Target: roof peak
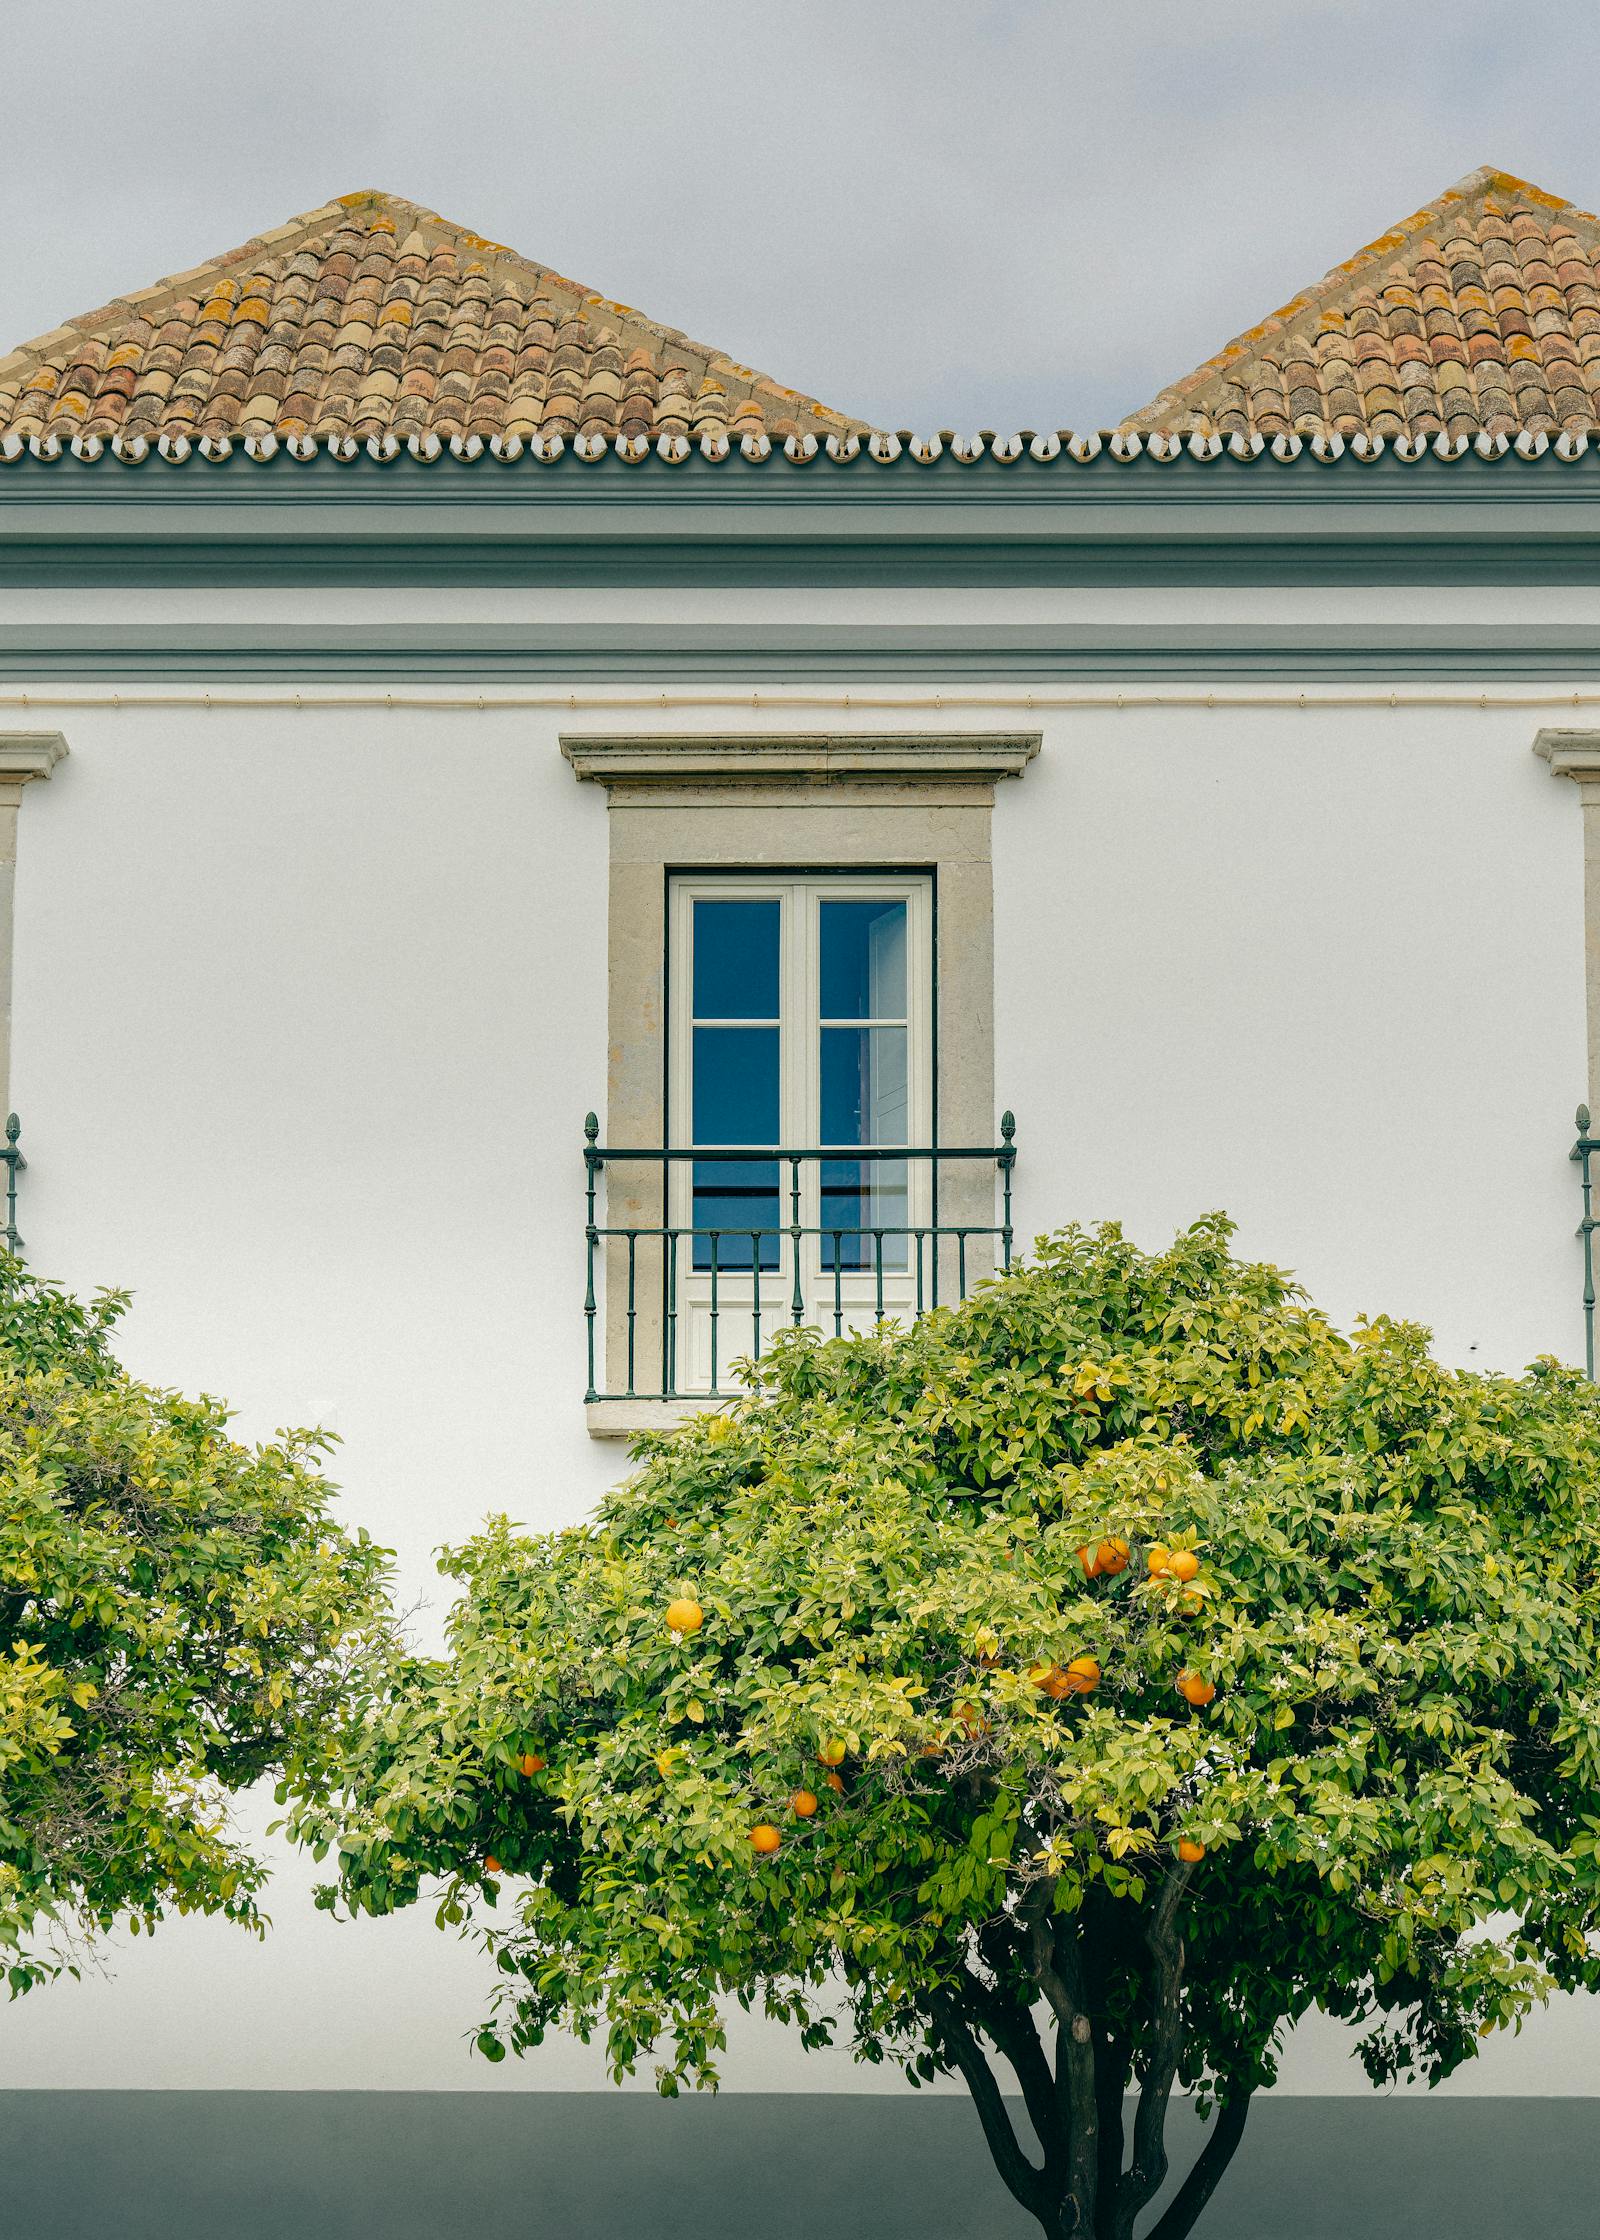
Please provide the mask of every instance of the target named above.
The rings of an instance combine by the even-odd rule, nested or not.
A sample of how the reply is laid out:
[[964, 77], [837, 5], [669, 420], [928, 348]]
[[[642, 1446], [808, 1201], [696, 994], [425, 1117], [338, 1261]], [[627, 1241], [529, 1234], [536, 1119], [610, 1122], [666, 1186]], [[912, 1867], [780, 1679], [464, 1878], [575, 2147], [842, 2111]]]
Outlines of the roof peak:
[[[406, 363], [394, 381], [388, 360], [369, 362], [358, 388], [378, 426], [414, 433], [419, 398], [453, 398], [443, 418], [492, 431], [508, 387], [498, 355], [510, 349], [515, 373], [551, 375], [550, 381], [521, 382], [517, 402], [532, 407], [567, 399], [571, 386], [551, 360], [525, 333], [530, 305], [545, 304], [557, 322], [579, 321], [586, 356], [615, 349], [630, 368], [642, 356], [661, 391], [688, 389], [690, 400], [723, 398], [728, 419], [744, 404], [771, 433], [861, 429], [867, 426], [741, 362], [423, 205], [383, 189], [364, 188], [336, 197], [195, 266], [84, 313], [0, 356], [0, 423], [35, 418], [65, 434], [152, 423], [148, 432], [336, 432], [349, 415], [334, 405], [352, 349], [398, 351]], [[591, 378], [572, 399], [602, 425], [619, 424], [624, 397], [610, 367], [590, 365]], [[427, 308], [458, 349], [471, 342], [475, 363], [465, 385], [453, 365], [440, 378], [443, 331], [416, 345], [411, 320]], [[470, 317], [475, 279], [486, 272], [495, 284], [493, 305]], [[245, 359], [271, 376], [239, 391]]]
[[1133, 429], [1188, 426], [1209, 418], [1209, 409], [1243, 385], [1258, 362], [1280, 360], [1292, 343], [1315, 335], [1329, 318], [1344, 311], [1375, 274], [1403, 273], [1407, 262], [1435, 233], [1473, 223], [1503, 203], [1509, 211], [1538, 216], [1547, 235], [1562, 224], [1591, 249], [1600, 249], [1600, 217], [1498, 167], [1483, 164], [1334, 267], [1264, 319], [1232, 339], [1201, 365], [1167, 388], [1123, 424]]

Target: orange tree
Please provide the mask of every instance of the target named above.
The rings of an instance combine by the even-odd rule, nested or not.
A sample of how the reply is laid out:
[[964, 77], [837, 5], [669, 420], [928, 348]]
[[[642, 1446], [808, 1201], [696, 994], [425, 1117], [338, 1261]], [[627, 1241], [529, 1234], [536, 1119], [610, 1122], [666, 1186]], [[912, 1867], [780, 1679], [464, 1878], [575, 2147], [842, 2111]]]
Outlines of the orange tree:
[[443, 1566], [463, 1584], [445, 1656], [374, 1669], [349, 1709], [345, 1798], [296, 1808], [297, 1829], [339, 1865], [324, 1902], [384, 1912], [434, 1887], [441, 1920], [480, 1933], [502, 1971], [479, 2045], [496, 2060], [559, 2026], [604, 2036], [618, 2075], [656, 2048], [662, 2089], [713, 2081], [727, 1996], [793, 2023], [809, 2047], [845, 2030], [861, 2058], [966, 2080], [1002, 2180], [1046, 2233], [1128, 2240], [1165, 2183], [1168, 2097], [1187, 2088], [1211, 2114], [1201, 2159], [1156, 2216], [1158, 2240], [1188, 2233], [1222, 2174], [1292, 2022], [1314, 2006], [1357, 2023], [1370, 2076], [1442, 2078], [1554, 1988], [1594, 1983], [1600, 1786], [1600, 1397], [1576, 1373], [1545, 1361], [1518, 1379], [1445, 1370], [1416, 1329], [1378, 1320], [1341, 1337], [1274, 1268], [1237, 1262], [1218, 1218], [1147, 1258], [1111, 1229], [1046, 1240], [1033, 1263], [902, 1334], [779, 1343], [741, 1404], [659, 1439], [590, 1525], [533, 1538], [497, 1521]]
[[335, 1526], [313, 1434], [291, 1434], [253, 1448], [231, 1440], [220, 1403], [151, 1389], [131, 1379], [114, 1359], [110, 1335], [125, 1300], [112, 1293], [85, 1307], [0, 1253], [0, 1978], [15, 1996], [74, 1964], [81, 1943], [118, 1922], [149, 1931], [168, 1909], [219, 1913], [257, 1930], [264, 1866], [229, 1834], [228, 1794], [265, 1774], [291, 1772], [309, 1797], [323, 1780], [331, 1715], [358, 1649], [368, 1655], [384, 1629], [385, 1557], [365, 1539]]

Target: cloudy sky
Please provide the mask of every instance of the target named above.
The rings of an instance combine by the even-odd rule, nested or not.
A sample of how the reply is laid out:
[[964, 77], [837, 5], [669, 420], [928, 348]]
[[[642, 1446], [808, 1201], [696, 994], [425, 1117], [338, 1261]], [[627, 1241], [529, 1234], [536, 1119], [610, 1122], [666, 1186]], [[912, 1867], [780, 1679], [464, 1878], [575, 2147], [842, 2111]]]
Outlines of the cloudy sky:
[[432, 207], [838, 406], [892, 427], [1094, 426], [1116, 418], [1463, 174], [1487, 161], [1591, 209], [1600, 204], [1600, 140], [1592, 126], [1600, 11], [1528, 0], [1240, 0], [620, 0], [279, 0], [266, 12], [214, 0], [79, 0], [69, 44], [0, 89], [0, 350], [356, 187], [382, 187]]

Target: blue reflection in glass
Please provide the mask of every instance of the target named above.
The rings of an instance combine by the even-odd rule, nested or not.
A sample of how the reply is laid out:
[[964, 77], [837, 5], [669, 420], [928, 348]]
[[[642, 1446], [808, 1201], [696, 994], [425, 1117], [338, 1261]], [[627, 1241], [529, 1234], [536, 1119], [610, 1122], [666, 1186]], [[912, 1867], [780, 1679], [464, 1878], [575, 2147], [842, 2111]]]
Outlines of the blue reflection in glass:
[[[824, 1143], [888, 1146], [908, 1141], [907, 1029], [899, 1027], [826, 1027], [821, 1030], [821, 1124]], [[822, 1266], [828, 1271], [871, 1271], [877, 1264], [874, 1230], [899, 1231], [881, 1239], [884, 1270], [902, 1270], [907, 1266], [908, 1170], [904, 1162], [823, 1161], [821, 1189]]]
[[825, 1019], [899, 1019], [907, 1016], [906, 969], [907, 905], [905, 901], [845, 899], [823, 901], [820, 906], [820, 964], [821, 1016]]
[[696, 1026], [693, 1030], [692, 1141], [697, 1144], [777, 1144], [779, 1140], [779, 1028]]
[[[694, 1027], [692, 1125], [695, 1144], [776, 1144], [779, 1138], [779, 1030], [775, 1027]], [[775, 1161], [694, 1161], [693, 1166], [693, 1226], [698, 1233], [710, 1230], [741, 1232], [718, 1238], [715, 1264], [722, 1271], [776, 1268], [779, 1248], [778, 1168]], [[710, 1236], [696, 1233], [692, 1260], [696, 1270], [709, 1270], [713, 1263]], [[770, 1231], [756, 1242], [749, 1232]]]
[[873, 1144], [890, 1145], [906, 1143], [908, 1122], [907, 1031], [904, 1027], [826, 1027], [821, 1030], [821, 1142], [832, 1145]]
[[908, 1264], [909, 1187], [907, 1163], [896, 1160], [877, 1162], [826, 1160], [821, 1163], [820, 1217], [822, 1266], [827, 1273], [873, 1271], [877, 1265], [878, 1242], [872, 1232], [883, 1229], [881, 1266], [887, 1272], [904, 1271]]
[[780, 903], [773, 900], [696, 900], [693, 905], [693, 1014], [696, 1019], [778, 1019], [779, 1008]]

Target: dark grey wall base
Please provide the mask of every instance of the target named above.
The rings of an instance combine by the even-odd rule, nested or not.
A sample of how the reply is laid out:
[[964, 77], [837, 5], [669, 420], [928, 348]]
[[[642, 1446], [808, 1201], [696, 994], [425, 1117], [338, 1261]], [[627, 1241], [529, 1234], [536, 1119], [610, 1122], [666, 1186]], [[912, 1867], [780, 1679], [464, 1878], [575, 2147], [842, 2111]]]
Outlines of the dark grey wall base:
[[[850, 2095], [729, 2095], [667, 2103], [638, 2094], [0, 2092], [0, 2234], [7, 2240], [446, 2240], [488, 2234], [499, 2240], [952, 2240], [1021, 2240], [1034, 2231], [992, 2177], [975, 2119], [964, 2099]], [[1593, 2240], [1600, 2231], [1600, 2100], [1281, 2099], [1256, 2106], [1239, 2156], [1199, 2230], [1207, 2240], [1455, 2240], [1469, 2231], [1507, 2240]], [[1183, 2122], [1189, 2152], [1202, 2134]]]

